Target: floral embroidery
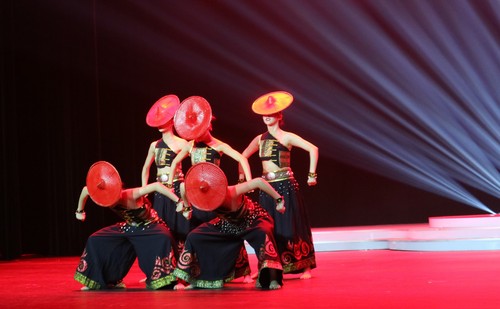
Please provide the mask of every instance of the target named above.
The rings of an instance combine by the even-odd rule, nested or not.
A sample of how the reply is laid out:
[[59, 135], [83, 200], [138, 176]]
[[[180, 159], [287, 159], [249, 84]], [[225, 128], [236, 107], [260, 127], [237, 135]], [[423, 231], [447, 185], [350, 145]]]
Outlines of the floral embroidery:
[[[187, 275], [187, 276], [191, 278], [195, 278], [199, 276], [201, 271], [199, 265], [197, 261], [196, 255], [194, 255], [190, 252], [186, 250], [184, 250], [181, 254], [179, 258], [179, 260], [177, 264], [177, 270], [183, 270], [181, 271]], [[181, 279], [185, 280], [187, 279], [183, 278]]]
[[174, 256], [172, 251], [171, 251], [169, 256], [162, 259], [158, 256], [156, 257], [155, 264], [151, 277], [152, 280], [156, 280], [162, 277], [164, 274], [167, 275], [171, 273], [174, 270], [176, 262], [175, 256]]
[[276, 258], [278, 255], [278, 254], [274, 245], [272, 241], [269, 238], [267, 234], [266, 237], [264, 244], [261, 248], [259, 254], [261, 258], [261, 260], [272, 258]]
[[79, 272], [83, 272], [88, 268], [88, 264], [86, 260], [85, 259], [87, 255], [86, 249], [84, 249], [84, 252], [83, 252], [79, 263], [77, 267], [77, 271]]
[[307, 257], [311, 252], [311, 248], [310, 244], [306, 242], [299, 238], [298, 242], [294, 243], [293, 244], [290, 240], [287, 245], [286, 251], [282, 253], [282, 260], [283, 264], [287, 264], [291, 263], [295, 260], [300, 260], [304, 257]]
[[177, 248], [178, 252], [182, 252], [184, 248], [185, 244], [186, 243], [182, 240], [179, 240], [177, 243]]
[[187, 269], [190, 265], [192, 262], [192, 254], [188, 251], [183, 251], [180, 256], [179, 259], [178, 264], [178, 268], [183, 269]]

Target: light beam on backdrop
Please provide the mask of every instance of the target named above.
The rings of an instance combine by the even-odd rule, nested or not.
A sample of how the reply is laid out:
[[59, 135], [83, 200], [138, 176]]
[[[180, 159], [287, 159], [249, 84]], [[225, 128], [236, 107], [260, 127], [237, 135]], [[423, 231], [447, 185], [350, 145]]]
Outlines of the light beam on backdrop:
[[[173, 2], [141, 1], [133, 2], [137, 15], [128, 17], [131, 24], [142, 25], [131, 33], [124, 32], [121, 23], [98, 20], [97, 24], [107, 28], [98, 30], [133, 36], [147, 54], [162, 55], [156, 60], [159, 65], [174, 61], [194, 75], [202, 76], [220, 86], [221, 92], [228, 91], [239, 93], [246, 98], [255, 98], [269, 90], [287, 90], [294, 94], [296, 102], [284, 115], [299, 132], [307, 132], [317, 140], [322, 154], [333, 158], [449, 198], [489, 213], [495, 213], [469, 192], [466, 187], [474, 188], [495, 197], [500, 197], [500, 185], [498, 171], [500, 164], [500, 113], [497, 105], [500, 100], [500, 48], [499, 43], [500, 1], [435, 1], [431, 0], [327, 1], [322, 0], [300, 1], [187, 1], [185, 5]], [[96, 10], [120, 10], [99, 2]], [[250, 101], [231, 102], [249, 111]], [[231, 121], [235, 127], [248, 125], [238, 118]], [[228, 107], [213, 101], [215, 111]], [[117, 12], [121, 22], [125, 17]]]

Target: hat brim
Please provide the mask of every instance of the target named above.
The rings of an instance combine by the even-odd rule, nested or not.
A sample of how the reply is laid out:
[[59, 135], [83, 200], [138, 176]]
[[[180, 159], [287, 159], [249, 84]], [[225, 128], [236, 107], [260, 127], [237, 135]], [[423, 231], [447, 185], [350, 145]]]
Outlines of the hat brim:
[[253, 102], [252, 106], [252, 110], [257, 114], [262, 115], [270, 115], [281, 111], [287, 108], [293, 101], [293, 97], [290, 93], [283, 91], [277, 91], [275, 92], [271, 92], [261, 96]]
[[105, 161], [100, 161], [93, 164], [90, 168], [87, 174], [86, 183], [87, 189], [92, 200], [98, 205], [104, 207], [110, 207], [117, 203], [121, 195], [122, 185], [121, 179], [118, 172], [113, 165]]
[[179, 98], [175, 95], [166, 95], [161, 98], [155, 102], [148, 112], [146, 118], [146, 122], [149, 126], [154, 127], [160, 127], [164, 125], [174, 117], [175, 113], [180, 106], [180, 102]]
[[211, 107], [207, 100], [199, 96], [192, 96], [182, 101], [182, 102], [174, 117], [174, 127], [179, 136], [187, 140], [193, 140], [203, 135], [209, 128], [212, 117], [212, 112]]
[[186, 197], [191, 204], [198, 209], [205, 211], [211, 211], [219, 207], [223, 203], [226, 196], [227, 188], [228, 184], [227, 179], [223, 171], [215, 164], [207, 162], [202, 162], [192, 166], [185, 175], [185, 183]]

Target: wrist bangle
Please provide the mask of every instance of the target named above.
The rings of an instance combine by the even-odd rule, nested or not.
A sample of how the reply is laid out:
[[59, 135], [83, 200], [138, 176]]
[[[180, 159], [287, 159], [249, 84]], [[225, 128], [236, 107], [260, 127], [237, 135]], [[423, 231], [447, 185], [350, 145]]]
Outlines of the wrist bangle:
[[280, 197], [275, 200], [277, 204], [281, 203], [283, 201], [283, 197], [280, 196]]
[[78, 214], [84, 213], [84, 210], [76, 210], [75, 214], [76, 213], [80, 213]]
[[308, 175], [308, 177], [313, 178], [317, 178], [317, 173], [315, 172], [309, 172]]

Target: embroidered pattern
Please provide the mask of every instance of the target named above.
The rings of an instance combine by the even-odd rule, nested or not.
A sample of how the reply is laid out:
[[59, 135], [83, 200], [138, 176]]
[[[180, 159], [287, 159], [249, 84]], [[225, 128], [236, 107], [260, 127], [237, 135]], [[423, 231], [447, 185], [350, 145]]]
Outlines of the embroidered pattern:
[[86, 260], [85, 259], [87, 255], [86, 249], [84, 249], [84, 252], [83, 252], [79, 263], [77, 267], [77, 271], [79, 272], [83, 272], [87, 270], [88, 266], [88, 264]]
[[156, 148], [155, 151], [155, 164], [160, 168], [167, 166], [170, 166], [172, 159], [172, 152], [175, 155], [170, 149], [166, 148]]
[[181, 253], [179, 260], [177, 264], [178, 269], [180, 269], [186, 272], [188, 272], [190, 277], [194, 278], [198, 277], [200, 273], [200, 269], [197, 260], [196, 256], [194, 255], [190, 252], [186, 250]]
[[259, 157], [262, 158], [271, 158], [273, 155], [273, 150], [276, 143], [277, 145], [277, 140], [276, 140], [264, 139], [266, 140], [261, 140], [259, 147]]
[[191, 156], [192, 164], [194, 164], [202, 162], [207, 162], [207, 148], [193, 148], [193, 149], [190, 155]]
[[285, 250], [281, 255], [281, 259], [285, 273], [289, 273], [293, 272], [309, 267], [313, 268], [316, 267], [315, 257], [313, 256], [314, 251], [311, 245], [307, 242], [300, 239], [297, 242], [293, 243], [289, 241]]
[[176, 259], [172, 251], [170, 251], [170, 255], [169, 256], [162, 259], [158, 256], [156, 257], [155, 264], [151, 277], [151, 280], [156, 280], [160, 278], [165, 275], [169, 275], [175, 268], [176, 263]]
[[259, 257], [260, 255], [260, 260], [274, 259], [279, 256], [278, 255], [277, 251], [273, 243], [269, 238], [267, 234], [266, 237], [265, 241], [264, 246], [260, 248]]

